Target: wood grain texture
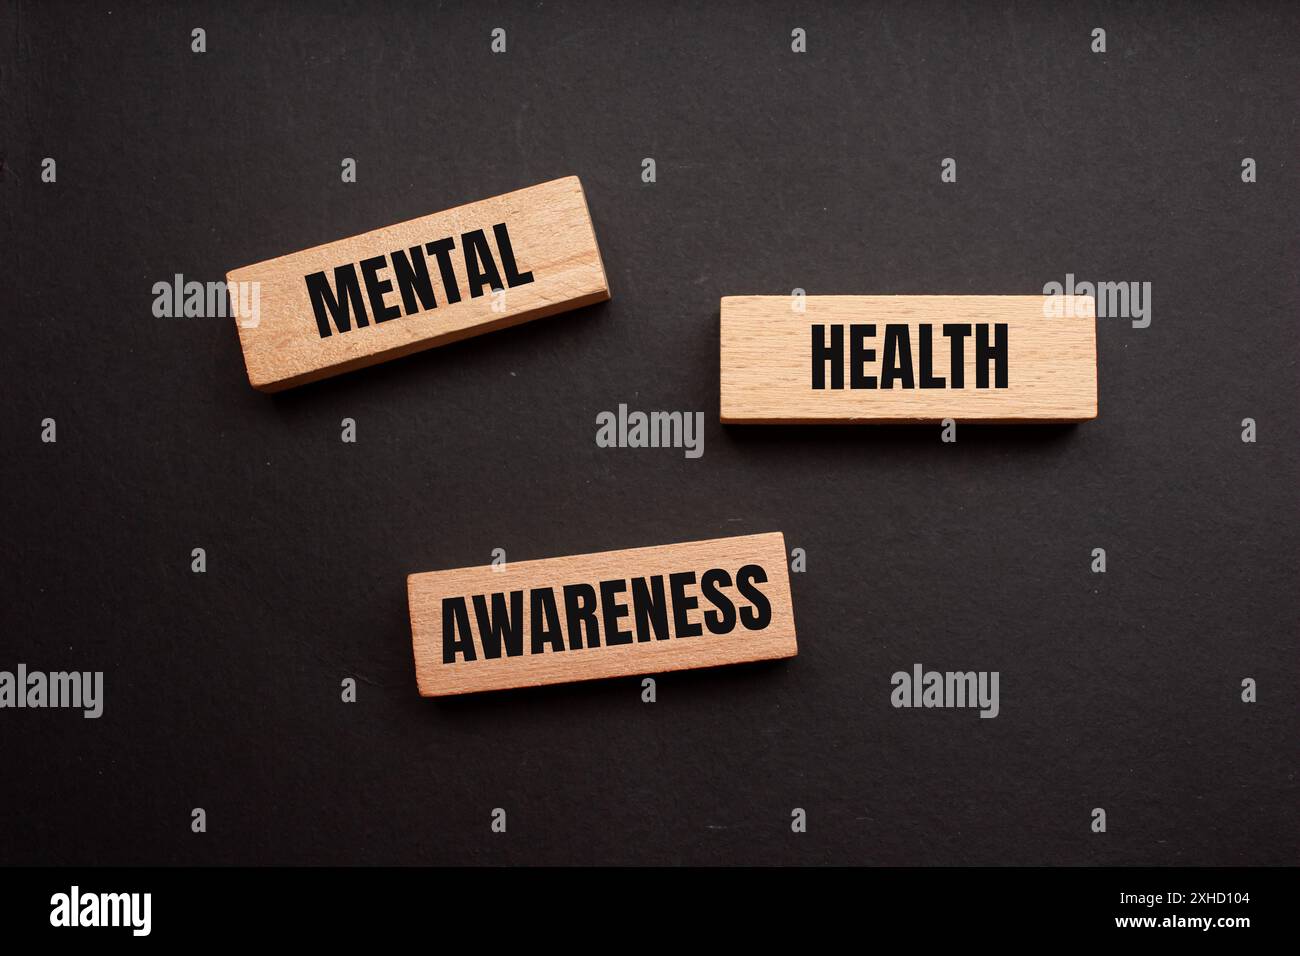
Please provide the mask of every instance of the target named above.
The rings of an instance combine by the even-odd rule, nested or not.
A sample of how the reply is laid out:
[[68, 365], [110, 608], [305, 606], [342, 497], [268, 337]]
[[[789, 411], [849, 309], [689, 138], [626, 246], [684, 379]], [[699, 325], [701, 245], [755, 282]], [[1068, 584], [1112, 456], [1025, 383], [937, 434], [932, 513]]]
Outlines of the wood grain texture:
[[[608, 299], [609, 290], [582, 187], [577, 177], [567, 177], [230, 271], [227, 282], [260, 282], [260, 315], [255, 325], [250, 317], [237, 315], [237, 325], [249, 378], [255, 389], [272, 392]], [[415, 308], [386, 321], [369, 320], [369, 325], [322, 336], [305, 277], [321, 271], [333, 284], [336, 268], [449, 238], [457, 244], [447, 255], [456, 273], [460, 302], [447, 292], [436, 256], [429, 252], [426, 263], [437, 305], [426, 309], [421, 299], [411, 298]], [[499, 269], [503, 254], [492, 227], [506, 223], [510, 245], [520, 273], [532, 273], [531, 283], [504, 287], [504, 299], [495, 311], [492, 293], [470, 294], [462, 235], [482, 229]], [[377, 276], [394, 284], [382, 298], [388, 307], [405, 305], [391, 261]], [[364, 278], [360, 286], [366, 311], [372, 311]]]
[[[1095, 305], [1090, 297], [1078, 298], [1080, 317], [1044, 316], [1044, 296], [933, 296], [807, 296], [801, 313], [792, 308], [792, 296], [725, 296], [721, 303], [721, 422], [726, 423], [871, 423], [960, 421], [992, 423], [1081, 421], [1097, 417]], [[944, 388], [904, 388], [896, 380], [890, 388], [850, 388], [849, 338], [852, 324], [875, 325], [874, 360], [866, 363], [867, 372], [880, 376], [886, 325], [906, 325], [914, 375], [919, 378], [921, 325], [930, 325], [935, 373], [945, 378]], [[950, 368], [951, 343], [941, 333], [944, 323], [996, 326], [1005, 323], [1007, 338], [1007, 388], [977, 388], [974, 338], [964, 340], [964, 388], [952, 388]], [[813, 388], [813, 326], [842, 326], [844, 338], [844, 388]]]
[[[783, 534], [771, 533], [513, 563], [496, 570], [489, 566], [413, 574], [407, 578], [417, 684], [422, 696], [437, 696], [628, 675], [652, 673], [795, 656], [797, 651]], [[631, 583], [609, 603], [629, 608], [616, 625], [634, 634], [628, 643], [610, 644], [600, 583], [662, 576], [670, 637], [639, 635]], [[488, 659], [483, 651], [473, 596], [484, 595], [483, 605], [490, 610], [492, 593], [508, 594], [522, 590], [522, 654]], [[597, 615], [602, 622], [599, 646], [573, 645], [576, 629], [566, 615], [564, 586], [585, 584], [593, 586], [599, 604]], [[477, 657], [470, 661], [458, 652], [451, 663], [445, 663], [444, 609], [458, 598], [465, 599]], [[720, 590], [732, 600], [737, 619], [730, 630], [715, 634], [704, 616], [718, 611], [700, 587], [705, 571], [720, 568], [730, 575], [732, 584]], [[545, 611], [533, 621], [531, 592], [553, 588], [564, 633], [563, 650], [533, 645], [535, 625], [545, 627]], [[742, 618], [759, 606], [740, 587], [741, 568], [757, 565], [765, 573], [766, 582], [752, 582], [770, 606], [770, 619], [760, 628], [747, 627]], [[683, 636], [679, 633], [670, 575], [694, 571], [696, 584], [684, 586], [681, 612], [689, 624], [703, 628], [699, 636]]]

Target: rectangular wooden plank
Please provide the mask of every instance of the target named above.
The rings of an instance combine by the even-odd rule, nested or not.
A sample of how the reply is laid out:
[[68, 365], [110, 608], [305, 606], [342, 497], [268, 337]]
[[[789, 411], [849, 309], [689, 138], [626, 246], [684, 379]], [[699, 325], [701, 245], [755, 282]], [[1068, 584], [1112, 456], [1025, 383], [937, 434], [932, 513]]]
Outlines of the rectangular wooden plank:
[[251, 315], [252, 294], [235, 297], [237, 325], [250, 381], [259, 390], [272, 392], [608, 299], [609, 292], [582, 186], [570, 176], [230, 271], [226, 277], [231, 290], [239, 283], [260, 283], [258, 315]]
[[721, 422], [726, 423], [867, 423], [960, 421], [993, 423], [1082, 421], [1097, 417], [1095, 304], [1090, 297], [1074, 297], [1074, 308], [1059, 309], [1042, 295], [938, 295], [920, 296], [728, 296], [721, 301]]
[[437, 696], [694, 668], [795, 656], [797, 651], [783, 533], [769, 533], [668, 545], [409, 575], [408, 593], [417, 681], [422, 696]]

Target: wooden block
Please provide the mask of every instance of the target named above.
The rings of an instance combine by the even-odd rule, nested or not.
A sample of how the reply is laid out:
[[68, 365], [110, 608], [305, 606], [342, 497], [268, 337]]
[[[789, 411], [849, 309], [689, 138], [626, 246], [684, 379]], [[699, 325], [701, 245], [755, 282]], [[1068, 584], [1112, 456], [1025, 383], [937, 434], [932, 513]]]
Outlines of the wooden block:
[[1081, 421], [1097, 417], [1095, 305], [1091, 297], [1074, 298], [1075, 318], [1066, 299], [1066, 316], [1046, 315], [1056, 306], [1046, 296], [809, 296], [801, 301], [791, 296], [725, 296], [721, 303], [721, 422], [726, 423], [866, 423], [959, 421], [992, 423]]
[[783, 534], [771, 533], [591, 554], [409, 575], [408, 592], [417, 680], [421, 696], [436, 696], [694, 668], [794, 656], [797, 652]]
[[583, 190], [577, 177], [567, 177], [233, 270], [226, 276], [232, 290], [238, 282], [260, 282], [259, 315], [237, 314], [239, 334], [250, 381], [258, 389], [271, 392], [608, 299], [609, 292]]

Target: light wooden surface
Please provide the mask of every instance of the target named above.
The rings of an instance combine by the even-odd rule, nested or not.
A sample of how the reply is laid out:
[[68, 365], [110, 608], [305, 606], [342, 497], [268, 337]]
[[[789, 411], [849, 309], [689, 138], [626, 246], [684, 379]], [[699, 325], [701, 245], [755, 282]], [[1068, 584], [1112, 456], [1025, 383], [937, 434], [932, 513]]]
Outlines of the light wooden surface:
[[[792, 296], [731, 296], [721, 301], [721, 422], [750, 424], [937, 422], [949, 417], [959, 422], [1073, 422], [1097, 417], [1097, 379], [1094, 302], [1080, 298], [1079, 308], [1087, 317], [1045, 317], [1043, 296], [934, 296], [807, 296], [803, 313], [792, 309]], [[874, 324], [875, 361], [865, 363], [868, 373], [880, 377], [887, 324], [907, 325], [914, 379], [919, 379], [920, 325], [931, 325], [934, 371], [946, 380], [943, 388], [850, 388], [850, 325]], [[996, 343], [995, 324], [1007, 325], [1007, 388], [977, 388], [974, 334], [964, 340], [964, 388], [950, 387], [951, 342], [942, 334], [943, 324], [990, 325], [989, 342]], [[844, 327], [844, 389], [812, 388], [813, 325]]]
[[[627, 675], [644, 674], [794, 656], [797, 652], [783, 534], [771, 533], [513, 563], [496, 570], [489, 566], [414, 574], [407, 577], [417, 683], [422, 696], [436, 696]], [[599, 605], [601, 582], [656, 576], [663, 575], [669, 637], [637, 640], [631, 584], [611, 602], [629, 607], [616, 626], [634, 632], [630, 643], [610, 645], [600, 604], [600, 646], [570, 647], [574, 638], [565, 619], [564, 586], [586, 583], [594, 587]], [[484, 595], [484, 605], [490, 609], [493, 592], [504, 593], [507, 604], [512, 591], [522, 591], [523, 633], [521, 655], [488, 659], [482, 651], [473, 595]], [[545, 646], [534, 654], [530, 590], [553, 587], [564, 637], [564, 651]], [[464, 598], [477, 655], [469, 661], [457, 650], [452, 663], [444, 663], [444, 598]], [[703, 618], [716, 607], [702, 595], [701, 578], [710, 569], [723, 569], [733, 582], [720, 590], [734, 602], [736, 621], [727, 633], [712, 633]], [[736, 586], [740, 568], [753, 565], [763, 568], [767, 582], [754, 584], [771, 605], [770, 621], [761, 629], [749, 629], [740, 620], [740, 610], [754, 605]], [[689, 625], [701, 625], [702, 635], [680, 636], [676, 626], [669, 575], [694, 571], [696, 582], [683, 590], [688, 602], [694, 596], [699, 606], [686, 612]]]
[[[608, 299], [609, 292], [583, 190], [577, 177], [567, 177], [233, 270], [227, 282], [260, 282], [260, 320], [254, 327], [247, 317], [236, 317], [250, 382], [258, 389], [271, 392]], [[449, 238], [457, 243], [449, 255], [458, 277], [459, 302], [450, 302], [435, 255], [427, 254], [427, 265], [436, 297], [436, 307], [423, 311], [420, 299], [413, 299], [418, 312], [359, 327], [322, 338], [305, 277], [322, 270], [333, 286], [334, 268]], [[533, 282], [512, 287], [504, 284], [504, 311], [494, 311], [492, 292], [471, 297], [461, 239], [464, 233], [483, 229], [499, 271], [503, 256], [492, 227], [500, 222], [507, 225], [509, 241], [520, 273], [532, 272]], [[404, 306], [391, 262], [379, 276], [394, 283], [383, 299], [388, 306]], [[372, 309], [363, 279], [361, 294], [368, 312]]]

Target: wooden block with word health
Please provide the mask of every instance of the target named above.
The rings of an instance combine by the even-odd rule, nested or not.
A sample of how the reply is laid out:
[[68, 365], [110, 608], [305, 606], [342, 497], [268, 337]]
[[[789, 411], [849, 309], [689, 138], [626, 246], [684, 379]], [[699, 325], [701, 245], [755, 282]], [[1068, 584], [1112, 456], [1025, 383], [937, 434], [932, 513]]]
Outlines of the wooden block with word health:
[[797, 651], [783, 534], [771, 533], [685, 543], [409, 575], [408, 590], [417, 681], [421, 696], [436, 696], [667, 671], [795, 656]]
[[582, 187], [577, 177], [566, 177], [234, 270], [227, 275], [249, 378], [254, 387], [269, 393], [610, 298], [608, 287]]
[[1095, 305], [1091, 297], [1052, 297], [1037, 295], [733, 296], [721, 300], [721, 421], [725, 423], [867, 423], [960, 421], [993, 423], [1082, 421], [1097, 417]]

